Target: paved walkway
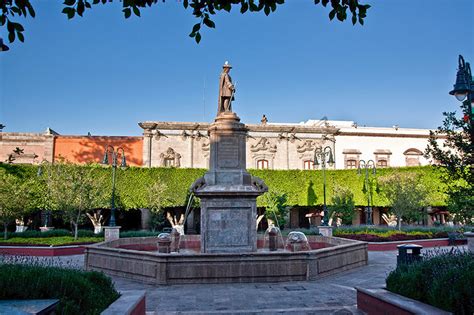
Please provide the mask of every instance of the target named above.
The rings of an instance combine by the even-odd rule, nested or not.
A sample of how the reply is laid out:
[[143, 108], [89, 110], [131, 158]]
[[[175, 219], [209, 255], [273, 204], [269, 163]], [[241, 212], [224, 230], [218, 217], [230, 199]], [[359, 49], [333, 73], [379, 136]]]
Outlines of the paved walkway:
[[231, 284], [179, 285], [161, 286], [145, 285], [135, 282], [119, 278], [114, 278], [116, 288], [120, 290], [128, 290], [145, 289], [147, 293], [147, 310], [153, 311], [157, 314], [360, 314], [356, 308], [356, 292], [353, 286], [359, 286], [367, 288], [379, 288], [385, 286], [385, 279], [388, 274], [396, 266], [396, 252], [369, 252], [369, 265], [312, 282], [290, 282], [263, 284]]
[[[356, 308], [356, 295], [355, 286], [367, 288], [379, 288], [385, 286], [385, 279], [390, 271], [395, 269], [397, 251], [389, 251], [385, 252], [369, 252], [369, 265], [311, 282], [307, 281], [257, 284], [204, 284], [157, 286], [145, 284], [117, 277], [113, 277], [117, 290], [146, 290], [147, 294], [146, 306], [148, 314], [194, 314], [323, 314], [361, 314]], [[83, 267], [83, 255], [54, 257], [52, 265], [60, 265], [79, 268]]]

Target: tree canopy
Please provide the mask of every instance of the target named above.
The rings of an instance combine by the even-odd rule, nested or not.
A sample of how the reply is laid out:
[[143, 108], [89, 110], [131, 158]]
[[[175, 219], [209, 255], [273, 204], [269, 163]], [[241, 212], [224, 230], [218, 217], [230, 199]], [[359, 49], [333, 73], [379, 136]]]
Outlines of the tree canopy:
[[[262, 12], [267, 16], [276, 11], [278, 7], [284, 4], [285, 0], [182, 0], [183, 9], [191, 10], [193, 15], [199, 21], [193, 26], [190, 35], [198, 44], [202, 39], [201, 30], [202, 27], [215, 28], [216, 24], [212, 21], [211, 16], [223, 11], [229, 12], [233, 9], [237, 9], [243, 14], [250, 12]], [[17, 39], [24, 43], [24, 28], [22, 24], [17, 21], [19, 17], [30, 17], [34, 18], [36, 14], [33, 6], [34, 0], [0, 0], [0, 26], [7, 29], [9, 42], [12, 43]], [[320, 4], [325, 7], [330, 7], [329, 18], [331, 21], [335, 18], [341, 22], [346, 20], [350, 14], [353, 25], [357, 23], [363, 25], [365, 16], [371, 5], [359, 3], [359, 0], [307, 0], [314, 1], [315, 6]], [[112, 3], [114, 0], [63, 0], [64, 7], [62, 13], [66, 15], [69, 20], [77, 16], [83, 16], [87, 10], [92, 9], [94, 5], [100, 4], [105, 5]], [[119, 0], [122, 4], [122, 11], [126, 20], [133, 15], [140, 17], [142, 9], [158, 5], [166, 2], [166, 0]]]

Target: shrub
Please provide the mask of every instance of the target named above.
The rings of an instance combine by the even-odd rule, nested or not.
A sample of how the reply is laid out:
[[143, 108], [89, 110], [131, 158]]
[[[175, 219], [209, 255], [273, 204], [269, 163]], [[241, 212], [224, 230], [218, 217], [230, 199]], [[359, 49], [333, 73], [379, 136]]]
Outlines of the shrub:
[[20, 238], [14, 237], [4, 241], [0, 240], [0, 244], [5, 245], [5, 244], [16, 245], [46, 245], [51, 246], [70, 245], [75, 244], [94, 243], [101, 242], [105, 239], [102, 237], [83, 237], [76, 239], [72, 236], [63, 236], [59, 237], [55, 237], [27, 238]]
[[474, 281], [474, 253], [456, 250], [446, 251], [432, 251], [427, 253], [423, 261], [415, 264], [398, 266], [396, 270], [392, 271], [386, 279], [386, 285], [388, 290], [407, 297], [412, 298], [456, 314], [474, 314]]
[[90, 272], [46, 266], [10, 264], [0, 264], [0, 299], [59, 299], [58, 314], [99, 314], [118, 298], [119, 294], [114, 288], [111, 280], [100, 272]]
[[[8, 238], [43, 238], [56, 237], [73, 236], [73, 233], [71, 231], [63, 229], [54, 229], [47, 231], [43, 232], [34, 230], [28, 230], [24, 232], [19, 233], [11, 232], [8, 233]], [[78, 237], [101, 237], [105, 236], [103, 232], [99, 234], [94, 234], [92, 230], [78, 230]]]

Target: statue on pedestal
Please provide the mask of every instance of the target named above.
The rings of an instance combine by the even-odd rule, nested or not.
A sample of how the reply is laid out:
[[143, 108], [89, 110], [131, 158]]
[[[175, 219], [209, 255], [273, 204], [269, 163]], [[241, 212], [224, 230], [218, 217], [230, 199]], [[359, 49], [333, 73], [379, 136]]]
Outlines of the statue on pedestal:
[[235, 88], [234, 84], [232, 82], [229, 72], [232, 67], [227, 61], [223, 66], [223, 70], [220, 76], [219, 87], [218, 110], [218, 115], [224, 112], [232, 112], [231, 102], [234, 100]]

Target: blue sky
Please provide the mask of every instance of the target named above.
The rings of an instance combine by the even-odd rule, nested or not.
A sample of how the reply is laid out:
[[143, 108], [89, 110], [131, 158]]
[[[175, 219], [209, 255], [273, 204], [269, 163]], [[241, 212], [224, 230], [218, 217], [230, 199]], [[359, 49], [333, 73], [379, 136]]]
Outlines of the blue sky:
[[[10, 52], [0, 53], [0, 122], [7, 126], [3, 131], [40, 132], [48, 126], [62, 134], [124, 135], [141, 135], [137, 122], [148, 120], [171, 121], [212, 121], [217, 109], [218, 79], [222, 65], [227, 59], [233, 66], [231, 76], [237, 83], [237, 94], [233, 107], [244, 123], [258, 123], [263, 113], [272, 122], [297, 122], [313, 119], [354, 120], [360, 125], [435, 128], [441, 124], [443, 111], [458, 110], [459, 103], [448, 93], [455, 81], [458, 53], [474, 64], [474, 0], [366, 0], [361, 2], [371, 4], [364, 26], [352, 26], [351, 22], [328, 21], [328, 9], [314, 5], [312, 0], [290, 0], [269, 17], [259, 14], [219, 13], [214, 19], [217, 29], [203, 31], [202, 42], [198, 46], [188, 35], [196, 19], [177, 1], [169, 0], [150, 9], [143, 9], [141, 18], [133, 17], [125, 21], [118, 4], [94, 6], [84, 17], [69, 20], [61, 13], [63, 1], [33, 0], [37, 13], [37, 18], [24, 20], [26, 40], [24, 44], [12, 43]], [[3, 29], [0, 33], [5, 40]]]

